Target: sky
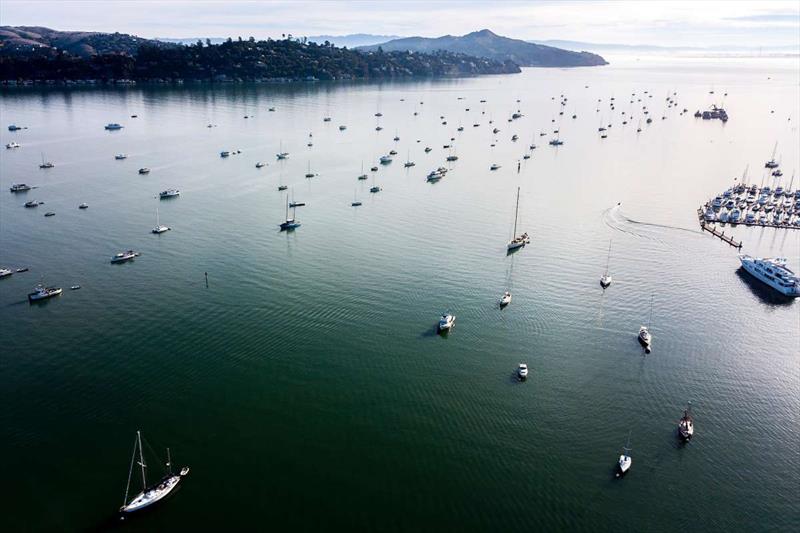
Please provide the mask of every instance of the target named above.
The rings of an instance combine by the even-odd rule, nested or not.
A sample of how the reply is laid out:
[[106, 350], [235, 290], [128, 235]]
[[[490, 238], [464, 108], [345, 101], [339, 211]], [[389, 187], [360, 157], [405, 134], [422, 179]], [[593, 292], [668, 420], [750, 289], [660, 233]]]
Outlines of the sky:
[[765, 46], [800, 45], [800, 0], [665, 1], [661, 0], [611, 1], [496, 0], [492, 1], [464, 0], [307, 1], [269, 0], [238, 1], [200, 0], [1, 0], [0, 5], [0, 25], [46, 26], [55, 29], [128, 33], [149, 38], [238, 37], [275, 38], [286, 32], [298, 36], [362, 33], [409, 36], [416, 35], [432, 37], [448, 34], [459, 35], [485, 28], [506, 36], [529, 40], [557, 39], [599, 43], [716, 47], [721, 46]]

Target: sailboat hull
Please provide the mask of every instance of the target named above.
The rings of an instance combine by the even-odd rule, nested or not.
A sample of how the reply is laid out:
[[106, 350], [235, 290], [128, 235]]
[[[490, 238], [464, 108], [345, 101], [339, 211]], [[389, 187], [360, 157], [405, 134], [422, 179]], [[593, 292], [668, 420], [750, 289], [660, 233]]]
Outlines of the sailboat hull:
[[120, 508], [120, 512], [127, 514], [144, 509], [156, 503], [164, 498], [172, 492], [177, 486], [181, 479], [181, 475], [172, 475], [164, 478], [157, 484], [143, 491], [137, 495], [127, 504]]

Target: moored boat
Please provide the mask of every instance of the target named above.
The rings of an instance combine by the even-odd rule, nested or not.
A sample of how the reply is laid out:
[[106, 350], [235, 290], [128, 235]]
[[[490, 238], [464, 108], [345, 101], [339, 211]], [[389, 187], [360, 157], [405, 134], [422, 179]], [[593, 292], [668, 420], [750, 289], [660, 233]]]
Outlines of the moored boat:
[[39, 301], [60, 295], [62, 292], [62, 288], [58, 287], [48, 287], [42, 284], [38, 284], [34, 289], [34, 291], [28, 294], [28, 298], [29, 302]]
[[[124, 501], [119, 510], [122, 514], [126, 514], [141, 510], [154, 504], [166, 497], [177, 487], [179, 483], [189, 472], [189, 467], [183, 467], [179, 474], [173, 474], [169, 449], [167, 451], [166, 473], [156, 484], [148, 485], [146, 477], [146, 471], [147, 465], [144, 458], [140, 433], [138, 430], [133, 452]], [[128, 498], [133, 469], [136, 462], [141, 467], [142, 483], [142, 490], [129, 500]], [[139, 453], [138, 462], [136, 456], [137, 448]]]

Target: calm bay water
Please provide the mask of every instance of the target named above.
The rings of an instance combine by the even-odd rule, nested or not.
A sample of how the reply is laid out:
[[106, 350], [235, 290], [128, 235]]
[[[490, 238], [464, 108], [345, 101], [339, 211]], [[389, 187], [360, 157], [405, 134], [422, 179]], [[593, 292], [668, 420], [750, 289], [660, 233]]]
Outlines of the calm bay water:
[[[735, 249], [698, 230], [696, 208], [750, 168], [749, 180], [759, 183], [776, 140], [786, 187], [793, 168], [800, 170], [800, 66], [796, 59], [644, 59], [588, 69], [527, 69], [520, 75], [375, 84], [5, 91], [0, 97], [1, 141], [23, 144], [0, 157], [0, 267], [31, 267], [0, 281], [0, 344], [4, 477], [13, 484], [0, 522], [5, 530], [73, 530], [111, 527], [122, 500], [136, 428], [158, 449], [170, 445], [175, 463], [193, 468], [170, 501], [121, 526], [131, 530], [220, 529], [433, 531], [642, 530], [790, 531], [800, 527], [798, 430], [800, 426], [800, 303], [783, 301], [739, 272]], [[740, 227], [732, 231], [750, 255], [783, 255], [800, 270], [800, 231]], [[512, 231], [516, 187], [521, 187], [520, 228], [532, 234], [532, 245], [508, 257], [504, 247]], [[59, 287], [82, 286], [42, 305], [28, 305], [26, 295], [40, 279]], [[278, 184], [307, 206], [296, 210], [303, 227], [290, 234], [278, 232], [287, 201]], [[688, 446], [677, 443], [675, 424], [691, 399], [698, 431]], [[613, 467], [630, 431], [633, 469], [623, 481], [613, 479]], [[425, 183], [426, 173], [444, 163], [451, 136], [458, 159], [441, 183]], [[648, 318], [652, 294], [654, 353], [644, 357], [635, 335]], [[723, 99], [730, 122], [695, 120], [690, 114]], [[447, 338], [435, 335], [435, 323], [444, 309], [457, 315], [457, 326]], [[110, 265], [110, 255], [132, 247], [143, 254], [130, 264]], [[610, 238], [613, 286], [599, 289]], [[373, 174], [367, 170], [390, 148], [398, 151], [395, 161]], [[566, 144], [555, 150], [538, 133], [556, 128]], [[636, 134], [643, 97], [655, 121]], [[532, 368], [526, 384], [513, 379], [520, 360]], [[16, 181], [39, 186], [25, 195], [6, 192]], [[179, 187], [181, 198], [158, 202], [158, 191]], [[508, 287], [515, 299], [503, 312], [496, 302]], [[157, 206], [167, 234], [152, 235]], [[687, 115], [664, 105], [672, 91]], [[517, 164], [532, 141], [538, 146], [517, 172]], [[597, 137], [600, 122], [613, 123], [607, 139]], [[103, 131], [108, 121], [125, 124], [122, 132]], [[36, 210], [21, 207], [27, 199], [46, 202]], [[57, 167], [38, 170], [43, 155]], [[359, 183], [362, 162], [371, 179]], [[291, 158], [276, 162], [281, 145]], [[242, 152], [222, 160], [221, 149]], [[506, 122], [518, 107], [525, 117]], [[10, 133], [10, 122], [30, 128]], [[560, 94], [569, 100], [560, 118]], [[623, 127], [621, 111], [634, 118]]]

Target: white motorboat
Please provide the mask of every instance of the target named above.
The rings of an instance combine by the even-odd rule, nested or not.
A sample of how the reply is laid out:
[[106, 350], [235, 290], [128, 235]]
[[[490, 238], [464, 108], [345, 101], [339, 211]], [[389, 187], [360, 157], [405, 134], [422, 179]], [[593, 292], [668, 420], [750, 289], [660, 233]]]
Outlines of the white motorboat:
[[122, 263], [131, 260], [140, 255], [141, 254], [133, 250], [127, 250], [127, 251], [116, 253], [111, 259], [111, 263]]
[[694, 425], [693, 418], [690, 412], [691, 404], [689, 404], [685, 410], [683, 415], [679, 421], [678, 426], [678, 434], [682, 440], [689, 440], [692, 438], [694, 430]]
[[[189, 473], [189, 467], [183, 467], [178, 475], [172, 473], [171, 459], [169, 455], [169, 449], [167, 449], [167, 461], [166, 465], [167, 471], [160, 481], [152, 485], [147, 485], [146, 472], [147, 465], [144, 458], [141, 440], [141, 435], [138, 430], [133, 452], [124, 501], [119, 511], [126, 514], [141, 510], [161, 500], [171, 493], [178, 485], [181, 480]], [[133, 469], [135, 462], [141, 467], [142, 483], [142, 491], [129, 500], [128, 497]], [[136, 456], [137, 448], [139, 453], [138, 462]]]
[[87, 209], [89, 207], [87, 203], [82, 203], [77, 207], [80, 209]]
[[13, 274], [13, 271], [10, 269], [4, 268], [0, 268], [0, 278], [3, 278], [9, 276]]
[[176, 197], [180, 195], [180, 191], [177, 189], [166, 189], [168, 190], [161, 191], [159, 194], [159, 198], [162, 199], [171, 198]]
[[32, 188], [32, 187], [26, 184], [22, 183], [18, 184], [12, 184], [10, 188], [10, 192], [14, 193], [19, 192], [25, 192], [33, 189]]
[[127, 154], [123, 153], [119, 153], [115, 155], [115, 160], [123, 160], [127, 158], [128, 157]]
[[522, 381], [526, 380], [528, 375], [528, 368], [526, 363], [520, 363], [518, 367], [517, 372], [518, 378]]
[[47, 287], [42, 284], [38, 284], [34, 289], [34, 292], [28, 293], [28, 298], [29, 302], [39, 301], [60, 295], [62, 292], [62, 288], [58, 287]]
[[651, 347], [652, 337], [649, 331], [647, 326], [641, 325], [639, 331], [638, 338], [639, 342], [643, 345], [646, 353], [651, 353]]
[[510, 304], [512, 299], [512, 295], [509, 291], [505, 291], [500, 300], [500, 307], [504, 307]]
[[260, 162], [260, 161], [255, 164], [255, 168], [262, 168], [267, 165], [265, 164], [267, 163]]
[[523, 233], [518, 236], [516, 235], [518, 216], [519, 200], [520, 188], [518, 187], [516, 203], [515, 216], [514, 227], [511, 241], [508, 242], [507, 247], [507, 251], [511, 251], [517, 249], [526, 245], [530, 243], [530, 239], [527, 233]]
[[12, 149], [19, 148], [20, 146], [20, 144], [16, 142], [12, 141], [12, 142], [6, 144], [6, 149]]
[[449, 331], [454, 325], [456, 317], [453, 315], [448, 313], [444, 313], [441, 317], [438, 323], [438, 330], [441, 332]]
[[787, 260], [784, 258], [755, 258], [741, 253], [739, 257], [743, 269], [757, 279], [785, 296], [794, 298], [800, 296], [800, 278], [786, 266]]
[[123, 129], [121, 128], [125, 127], [120, 124], [116, 123], [110, 123], [105, 126], [106, 131], [107, 130], [113, 131]]
[[379, 158], [379, 162], [382, 164], [387, 164], [391, 163], [393, 159], [392, 158], [390, 155], [384, 155]]

